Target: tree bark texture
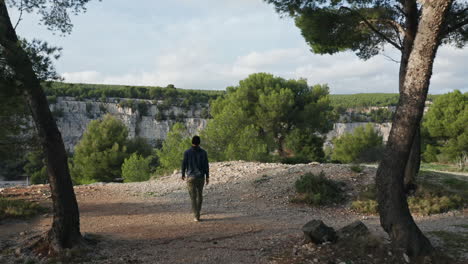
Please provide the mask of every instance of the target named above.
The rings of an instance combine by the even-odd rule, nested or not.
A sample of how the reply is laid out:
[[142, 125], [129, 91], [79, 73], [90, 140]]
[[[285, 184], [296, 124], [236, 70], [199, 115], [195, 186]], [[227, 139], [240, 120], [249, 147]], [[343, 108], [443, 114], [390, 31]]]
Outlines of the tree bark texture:
[[50, 111], [47, 100], [40, 83], [33, 69], [32, 64], [28, 56], [21, 46], [15, 31], [12, 26], [6, 5], [4, 0], [0, 0], [0, 44], [3, 48], [3, 54], [8, 64], [15, 73], [16, 78], [19, 85], [23, 90], [37, 128], [37, 130], [47, 158], [47, 166], [53, 204], [54, 214], [52, 226], [45, 238], [50, 248], [54, 251], [59, 251], [65, 248], [71, 248], [82, 240], [80, 231], [78, 207], [69, 171], [66, 152], [61, 135]]
[[[409, 57], [413, 48], [415, 37], [417, 33], [418, 27], [419, 14], [416, 0], [406, 0], [403, 4], [403, 9], [405, 13], [405, 34], [403, 38], [403, 43], [399, 74], [399, 92], [402, 93]], [[418, 172], [419, 172], [421, 156], [421, 141], [418, 127], [418, 131], [415, 135], [409, 157], [405, 168], [404, 179], [405, 193], [408, 193], [416, 187], [416, 180]]]
[[422, 117], [430, 80], [432, 73], [433, 63], [439, 43], [439, 37], [448, 10], [452, 2], [451, 0], [427, 0], [421, 2], [423, 9], [417, 32], [409, 59], [397, 109], [394, 118], [392, 127], [384, 155], [377, 171], [376, 182], [381, 225], [391, 238], [393, 243], [396, 247], [404, 249], [407, 254], [412, 257], [429, 255], [433, 251], [433, 247], [415, 223], [409, 210], [404, 188], [404, 179], [405, 167], [409, 157], [414, 137]]

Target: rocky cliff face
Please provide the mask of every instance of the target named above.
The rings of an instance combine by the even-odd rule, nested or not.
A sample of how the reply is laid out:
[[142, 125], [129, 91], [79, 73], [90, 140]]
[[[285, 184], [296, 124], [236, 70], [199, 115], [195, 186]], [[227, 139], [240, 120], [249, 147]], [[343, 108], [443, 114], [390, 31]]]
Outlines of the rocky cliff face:
[[383, 123], [355, 122], [353, 123], [335, 123], [333, 129], [334, 130], [329, 131], [326, 136], [326, 141], [325, 145], [329, 145], [331, 144], [331, 140], [335, 137], [339, 137], [345, 133], [351, 133], [358, 127], [363, 127], [367, 125], [367, 124], [371, 124], [374, 128], [374, 130], [378, 132], [383, 137], [383, 141], [386, 142], [388, 138], [391, 128], [392, 124], [390, 123]]
[[[51, 109], [57, 119], [57, 123], [61, 132], [67, 150], [72, 151], [80, 139], [88, 124], [92, 120], [101, 118], [106, 114], [110, 114], [123, 121], [129, 130], [129, 138], [139, 136], [144, 138], [154, 145], [159, 141], [164, 140], [172, 125], [177, 122], [185, 124], [188, 129], [190, 134], [196, 134], [206, 127], [207, 121], [203, 112], [208, 108], [208, 105], [199, 104], [186, 109], [177, 106], [161, 107], [162, 102], [156, 102], [149, 100], [141, 100], [135, 99], [133, 103], [143, 103], [147, 105], [147, 109], [143, 112], [136, 107], [125, 106], [121, 103], [127, 99], [110, 98], [105, 102], [90, 100], [81, 101], [71, 97], [59, 97], [55, 103], [51, 104]], [[326, 136], [326, 145], [330, 145], [333, 138], [352, 132], [358, 127], [368, 124], [367, 122], [355, 122], [353, 123], [335, 123], [333, 129]], [[391, 127], [391, 123], [371, 123], [374, 127], [383, 137], [384, 141], [387, 140]]]
[[91, 100], [79, 101], [72, 97], [59, 97], [50, 107], [57, 119], [57, 123], [62, 135], [67, 150], [72, 151], [80, 139], [88, 124], [92, 120], [101, 118], [106, 114], [110, 114], [123, 121], [129, 130], [129, 137], [132, 138], [138, 136], [145, 138], [154, 145], [159, 140], [164, 140], [172, 125], [177, 122], [184, 123], [188, 129], [190, 134], [195, 134], [201, 130], [206, 126], [207, 120], [202, 117], [203, 109], [207, 109], [208, 105], [199, 105], [186, 109], [175, 106], [165, 107], [163, 111], [160, 103], [148, 100], [133, 100], [134, 102], [147, 104], [147, 109], [141, 114], [140, 110], [120, 104], [124, 99], [110, 98], [105, 102], [100, 102]]

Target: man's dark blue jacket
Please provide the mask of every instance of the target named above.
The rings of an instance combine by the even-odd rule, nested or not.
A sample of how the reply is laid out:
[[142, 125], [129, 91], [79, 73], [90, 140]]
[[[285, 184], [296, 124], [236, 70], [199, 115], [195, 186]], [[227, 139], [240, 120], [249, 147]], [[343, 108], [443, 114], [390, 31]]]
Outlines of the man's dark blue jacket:
[[208, 161], [207, 152], [198, 146], [194, 146], [184, 152], [184, 158], [182, 164], [182, 177], [185, 177], [185, 173], [187, 170], [187, 177], [204, 177], [206, 174], [206, 178], [209, 178], [209, 168]]

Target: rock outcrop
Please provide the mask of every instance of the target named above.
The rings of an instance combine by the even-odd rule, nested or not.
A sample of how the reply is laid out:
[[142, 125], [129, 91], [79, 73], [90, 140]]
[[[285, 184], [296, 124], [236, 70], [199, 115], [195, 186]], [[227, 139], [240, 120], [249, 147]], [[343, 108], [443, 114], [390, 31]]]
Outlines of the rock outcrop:
[[[125, 101], [130, 99], [114, 98], [107, 98], [107, 102], [102, 102], [94, 100], [78, 100], [73, 97], [58, 97], [56, 101], [50, 107], [57, 119], [57, 123], [61, 132], [67, 150], [72, 151], [80, 139], [88, 124], [92, 120], [101, 118], [108, 113], [123, 121], [129, 130], [129, 137], [132, 138], [137, 136], [145, 138], [154, 146], [159, 141], [164, 140], [172, 125], [177, 122], [184, 123], [190, 134], [195, 134], [205, 128], [207, 123], [204, 112], [210, 107], [206, 104], [199, 104], [192, 106], [188, 109], [177, 106], [161, 107], [163, 102], [139, 99], [131, 99], [137, 103], [145, 103], [147, 106], [143, 114], [137, 107], [123, 106], [120, 102]], [[354, 123], [335, 123], [333, 129], [326, 136], [326, 145], [330, 145], [333, 138], [338, 137], [346, 133], [351, 133], [358, 127], [368, 124], [367, 122], [356, 122]], [[391, 123], [371, 123], [374, 127], [383, 137], [384, 143], [387, 139], [391, 128]], [[162, 120], [161, 116], [165, 116]]]
[[366, 126], [367, 124], [371, 124], [374, 128], [374, 130], [378, 132], [383, 138], [383, 141], [386, 142], [390, 133], [391, 128], [392, 124], [390, 123], [383, 123], [361, 122], [354, 122], [352, 123], [335, 123], [332, 130], [327, 133], [326, 137], [326, 141], [325, 145], [329, 145], [331, 144], [331, 140], [335, 137], [339, 137], [344, 134], [347, 133], [351, 133], [357, 128]]
[[[55, 116], [67, 150], [72, 151], [80, 139], [88, 124], [92, 120], [101, 118], [106, 114], [110, 114], [123, 121], [129, 130], [129, 137], [132, 138], [137, 136], [145, 138], [154, 146], [158, 140], [164, 140], [172, 125], [177, 122], [185, 124], [190, 134], [194, 134], [200, 131], [206, 126], [207, 120], [202, 117], [202, 111], [209, 106], [199, 104], [188, 109], [186, 109], [176, 106], [165, 107], [163, 111], [160, 102], [156, 102], [149, 100], [144, 100], [134, 99], [133, 101], [146, 104], [147, 108], [143, 114], [139, 110], [132, 107], [122, 106], [119, 102], [127, 99], [109, 98], [106, 103], [93, 100], [77, 100], [72, 97], [58, 97], [56, 102], [50, 105], [50, 107]], [[160, 111], [162, 115], [156, 116]]]

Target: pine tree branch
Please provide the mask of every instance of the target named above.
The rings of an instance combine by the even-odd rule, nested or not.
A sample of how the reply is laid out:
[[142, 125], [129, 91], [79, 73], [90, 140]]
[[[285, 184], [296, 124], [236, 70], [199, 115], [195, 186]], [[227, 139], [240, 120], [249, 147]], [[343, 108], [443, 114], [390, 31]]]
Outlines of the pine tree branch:
[[402, 50], [402, 47], [397, 43], [389, 38], [384, 34], [372, 25], [373, 24], [362, 15], [358, 12], [350, 8], [342, 6], [340, 9], [343, 9], [348, 11], [354, 13], [359, 16], [359, 18], [363, 20], [363, 21], [372, 31], [378, 35], [387, 42], [399, 50]]
[[455, 31], [468, 24], [468, 18], [458, 23], [451, 27], [447, 27], [447, 29], [445, 33], [448, 34]]

